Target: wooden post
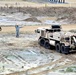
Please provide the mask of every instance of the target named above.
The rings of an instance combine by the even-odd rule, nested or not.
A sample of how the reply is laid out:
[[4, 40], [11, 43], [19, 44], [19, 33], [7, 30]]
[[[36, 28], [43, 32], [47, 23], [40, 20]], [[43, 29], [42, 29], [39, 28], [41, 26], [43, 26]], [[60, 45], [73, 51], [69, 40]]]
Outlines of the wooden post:
[[53, 1], [51, 0], [50, 0], [51, 2]]
[[61, 3], [65, 3], [65, 0], [49, 0], [52, 2], [55, 2], [58, 3], [56, 2]]
[[62, 0], [61, 1], [60, 3], [64, 3], [62, 2], [64, 0]]
[[59, 0], [55, 0], [55, 3], [59, 2], [57, 1]]
[[53, 2], [53, 0], [50, 1]]
[[56, 0], [53, 1], [56, 2]]
[[58, 2], [60, 3], [62, 1], [59, 0]]
[[63, 0], [63, 3], [65, 3], [65, 0]]

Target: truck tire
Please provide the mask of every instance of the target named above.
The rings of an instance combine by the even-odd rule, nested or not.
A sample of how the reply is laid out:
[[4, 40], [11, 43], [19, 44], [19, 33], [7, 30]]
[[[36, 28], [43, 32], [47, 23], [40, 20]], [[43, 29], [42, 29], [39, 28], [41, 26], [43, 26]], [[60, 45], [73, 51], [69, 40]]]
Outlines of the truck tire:
[[45, 39], [43, 38], [42, 37], [39, 41], [40, 46], [44, 46], [45, 42]]
[[41, 41], [42, 37], [39, 37], [38, 42], [39, 45], [40, 43], [40, 39]]
[[50, 46], [49, 41], [45, 41], [45, 45], [43, 46], [47, 49], [50, 49]]
[[69, 46], [65, 46], [65, 44], [62, 44], [61, 47], [61, 53], [65, 54], [69, 54]]
[[60, 43], [56, 43], [55, 48], [56, 46], [56, 51], [60, 53], [61, 52], [61, 48]]

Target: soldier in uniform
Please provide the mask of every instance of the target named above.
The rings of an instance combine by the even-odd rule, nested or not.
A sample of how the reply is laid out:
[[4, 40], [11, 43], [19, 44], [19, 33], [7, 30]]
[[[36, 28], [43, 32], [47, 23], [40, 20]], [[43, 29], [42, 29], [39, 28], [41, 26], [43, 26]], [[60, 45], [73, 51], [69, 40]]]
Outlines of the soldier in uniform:
[[18, 25], [15, 26], [16, 30], [16, 36], [18, 39], [19, 35], [19, 29], [21, 28], [23, 28]]

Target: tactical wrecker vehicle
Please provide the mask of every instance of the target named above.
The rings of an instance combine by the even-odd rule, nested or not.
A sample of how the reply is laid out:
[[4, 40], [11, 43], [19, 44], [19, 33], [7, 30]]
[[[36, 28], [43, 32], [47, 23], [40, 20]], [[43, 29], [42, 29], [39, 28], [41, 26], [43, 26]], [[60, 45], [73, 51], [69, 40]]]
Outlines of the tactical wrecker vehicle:
[[71, 50], [75, 50], [76, 48], [76, 33], [74, 33], [67, 31], [69, 32], [63, 31], [62, 30], [61, 25], [51, 25], [51, 27], [47, 28], [38, 28], [36, 31], [36, 33], [40, 33], [40, 36], [38, 42], [40, 45], [41, 46], [45, 47], [46, 49], [50, 49], [53, 45], [55, 47], [56, 51], [64, 54], [68, 54], [70, 51]]

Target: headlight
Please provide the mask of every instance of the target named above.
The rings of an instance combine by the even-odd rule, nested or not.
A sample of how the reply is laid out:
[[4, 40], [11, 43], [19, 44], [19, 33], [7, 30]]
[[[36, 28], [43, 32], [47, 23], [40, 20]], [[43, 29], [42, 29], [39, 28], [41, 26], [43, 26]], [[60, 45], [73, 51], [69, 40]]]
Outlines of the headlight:
[[41, 32], [37, 29], [36, 31], [35, 29], [35, 33], [39, 33]]

